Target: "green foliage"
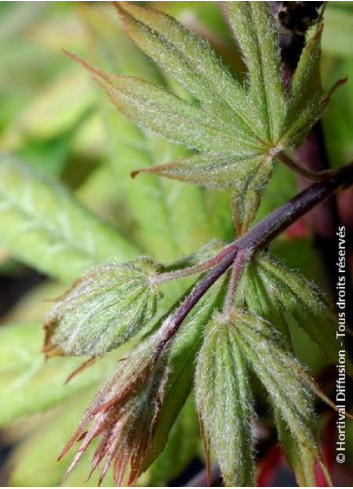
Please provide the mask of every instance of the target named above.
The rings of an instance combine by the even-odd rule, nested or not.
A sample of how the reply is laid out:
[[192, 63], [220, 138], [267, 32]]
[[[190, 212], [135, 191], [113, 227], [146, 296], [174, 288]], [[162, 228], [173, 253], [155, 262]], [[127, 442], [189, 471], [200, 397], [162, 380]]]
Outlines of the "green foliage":
[[[289, 88], [283, 86], [277, 30], [266, 2], [225, 2], [224, 9], [230, 28], [226, 33], [220, 10], [213, 2], [199, 6], [192, 2], [168, 2], [160, 7], [182, 20], [187, 27], [165, 13], [126, 1], [114, 5], [132, 41], [127, 38], [106, 4], [85, 5], [77, 12], [57, 4], [29, 9], [12, 6], [0, 18], [1, 57], [0, 92], [0, 145], [8, 152], [0, 154], [0, 274], [23, 272], [18, 260], [64, 283], [77, 281], [46, 315], [46, 356], [63, 355], [45, 362], [41, 354], [43, 339], [41, 327], [43, 305], [36, 307], [32, 303], [52, 296], [63, 284], [46, 283], [10, 312], [9, 321], [20, 321], [0, 329], [0, 427], [17, 426], [7, 432], [20, 440], [8, 464], [14, 467], [8, 485], [54, 485], [82, 458], [63, 484], [69, 486], [97, 486], [107, 471], [103, 484], [168, 485], [198, 453], [198, 414], [209, 458], [213, 449], [227, 486], [255, 486], [253, 406], [255, 373], [268, 397], [283, 452], [300, 485], [315, 485], [315, 464], [321, 457], [310, 379], [294, 356], [294, 322], [315, 342], [330, 362], [336, 361], [335, 317], [323, 294], [305, 278], [263, 252], [251, 258], [244, 267], [236, 292], [236, 310], [225, 314], [224, 303], [229, 277], [224, 273], [195, 305], [166, 347], [163, 342], [174, 313], [196, 290], [190, 278], [163, 286], [164, 301], [154, 279], [157, 273], [178, 273], [212, 258], [224, 245], [217, 240], [233, 239], [229, 205], [229, 196], [237, 235], [244, 235], [255, 218], [261, 200], [261, 218], [295, 194], [297, 182], [286, 167], [277, 167], [270, 181], [277, 153], [300, 145], [327, 104], [320, 78], [322, 21], [307, 42]], [[335, 96], [326, 123], [328, 142], [337, 166], [351, 153], [349, 86], [340, 102]], [[89, 45], [92, 62], [120, 75], [111, 75], [82, 61], [116, 106], [104, 106], [104, 93], [94, 89], [87, 74], [67, 57], [56, 54], [64, 47], [86, 57]], [[303, 265], [299, 240], [286, 238], [273, 247], [297, 266]], [[323, 48], [342, 57], [351, 56], [348, 45], [343, 45], [336, 26], [337, 43], [330, 44], [324, 34]], [[82, 443], [72, 463], [69, 456], [56, 463], [57, 453], [74, 432], [65, 452], [76, 440]], [[351, 60], [326, 60], [326, 70], [352, 71]], [[305, 258], [317, 259], [309, 238], [304, 237]], [[83, 484], [90, 459], [95, 467], [102, 471]], [[343, 16], [337, 10], [327, 17], [330, 30]], [[232, 33], [240, 46], [238, 52], [229, 41]], [[130, 174], [145, 173], [144, 178], [130, 180]], [[303, 360], [307, 363], [312, 352], [304, 349]], [[184, 186], [173, 179], [205, 187]], [[92, 357], [103, 356], [83, 370]], [[72, 372], [80, 373], [63, 385]], [[196, 403], [192, 393], [196, 377]], [[348, 12], [342, 28], [348, 29]], [[153, 258], [136, 258], [139, 253]]]
[[306, 44], [302, 52], [295, 72], [292, 79], [291, 83], [287, 113], [287, 117], [284, 131], [286, 139], [290, 140], [295, 144], [300, 144], [305, 138], [309, 130], [322, 114], [327, 101], [323, 100], [323, 91], [321, 83], [320, 61], [321, 59], [321, 38], [323, 26], [321, 21], [316, 31], [313, 36]]
[[325, 297], [316, 286], [299, 273], [290, 269], [266, 253], [256, 257], [245, 271], [241, 285], [241, 299], [254, 314], [259, 314], [271, 321], [282, 334], [284, 341], [289, 338], [289, 324], [291, 317], [295, 320], [300, 328], [302, 328], [319, 347], [330, 362], [335, 363], [337, 359], [339, 345], [336, 339], [335, 313]]
[[[292, 447], [289, 449], [289, 443], [282, 433], [282, 437], [285, 441], [286, 449], [290, 451], [289, 461], [292, 462], [292, 454], [293, 446], [303, 447], [297, 455], [301, 456], [301, 450], [307, 450], [313, 455], [313, 459], [321, 459], [318, 437], [317, 425], [314, 421], [315, 417], [312, 392], [306, 376], [298, 362], [286, 349], [282, 341], [271, 324], [259, 317], [235, 310], [232, 321], [238, 332], [238, 339], [243, 354], [267, 391], [270, 402], [274, 407], [278, 421], [280, 430], [287, 429], [291, 439]], [[307, 458], [307, 464], [314, 464], [314, 460]]]
[[239, 85], [224, 68], [218, 58], [210, 48], [207, 41], [184, 27], [174, 19], [156, 10], [141, 7], [131, 2], [116, 2], [115, 6], [131, 37], [139, 47], [143, 51], [166, 70], [200, 102], [206, 113], [232, 123], [235, 118], [241, 126], [239, 130], [241, 135], [254, 135], [249, 117], [244, 118], [244, 109], [247, 105], [246, 96]]
[[298, 485], [304, 487], [316, 487], [316, 479], [315, 470], [316, 466], [315, 453], [298, 441], [282, 418], [280, 412], [275, 409], [274, 411], [278, 435], [284, 454], [289, 465], [295, 473]]
[[42, 329], [40, 324], [3, 325], [0, 331], [1, 358], [0, 367], [0, 386], [2, 398], [2, 407], [0, 417], [0, 425], [4, 426], [31, 414], [41, 412], [58, 405], [68, 399], [75, 394], [93, 386], [97, 387], [116, 363], [116, 359], [109, 355], [75, 378], [68, 385], [64, 384], [69, 375], [81, 364], [83, 360], [71, 357], [63, 359], [58, 358], [45, 363], [43, 356], [39, 354], [43, 341]]
[[127, 341], [146, 325], [156, 312], [157, 302], [160, 297], [160, 293], [157, 285], [154, 281], [158, 268], [150, 261], [145, 259], [138, 260], [121, 264], [111, 263], [93, 269], [75, 282], [73, 286], [51, 309], [46, 316], [45, 330], [46, 334], [44, 349], [47, 357], [59, 355], [102, 355], [116, 348]]
[[164, 400], [161, 411], [158, 425], [157, 425], [152, 443], [147, 452], [144, 463], [143, 468], [147, 469], [160, 453], [166, 445], [169, 433], [178, 414], [190, 394], [193, 386], [196, 358], [202, 343], [204, 326], [210, 319], [214, 311], [219, 308], [224, 297], [224, 288], [227, 278], [222, 278], [211, 287], [203, 299], [200, 300], [187, 317], [178, 333], [169, 348], [168, 359], [168, 363], [169, 373]]
[[56, 182], [47, 179], [13, 157], [2, 153], [0, 169], [0, 235], [2, 245], [9, 247], [15, 256], [48, 274], [65, 281], [70, 281], [92, 266], [115, 256], [125, 260], [137, 254], [135, 248], [113, 228], [83, 207], [67, 190]]
[[249, 94], [251, 101], [251, 110], [252, 122], [256, 125], [262, 140], [270, 142], [275, 145], [280, 140], [285, 113], [285, 98], [281, 68], [279, 48], [278, 33], [268, 6], [265, 2], [225, 2], [225, 7], [229, 20], [230, 25], [242, 51], [248, 71]]
[[268, 161], [264, 163], [259, 159], [259, 164], [253, 173], [250, 178], [246, 178], [239, 180], [232, 191], [231, 202], [232, 216], [236, 231], [238, 236], [245, 234], [255, 217], [260, 204], [262, 191], [268, 182], [272, 171], [272, 163]]
[[199, 445], [199, 424], [197, 415], [194, 404], [193, 399], [189, 398], [186, 402], [180, 413], [176, 419], [170, 432], [167, 443], [162, 453], [147, 471], [148, 481], [150, 486], [159, 486], [163, 487], [167, 485], [168, 481], [177, 477], [188, 465], [195, 456]]
[[[97, 82], [106, 92], [111, 100], [122, 113], [143, 127], [167, 139], [197, 151], [194, 155], [175, 159], [168, 163], [140, 169], [145, 173], [151, 172], [158, 175], [191, 183], [214, 187], [233, 187], [234, 219], [238, 231], [244, 232], [255, 217], [259, 204], [261, 191], [270, 178], [274, 157], [281, 151], [301, 142], [322, 112], [326, 104], [320, 82], [320, 43], [322, 24], [304, 49], [288, 94], [283, 86], [277, 29], [268, 6], [265, 2], [236, 2], [226, 3], [224, 8], [241, 49], [248, 69], [247, 84], [240, 85], [222, 64], [205, 40], [188, 30], [172, 18], [160, 12], [128, 2], [116, 2], [115, 6], [130, 36], [141, 49], [179, 82], [193, 98], [180, 96], [139, 78], [108, 74], [73, 56], [92, 72]], [[133, 175], [139, 174], [140, 170], [134, 170]]]
[[251, 423], [252, 401], [247, 368], [244, 356], [239, 346], [237, 330], [220, 316], [213, 319], [209, 324], [205, 332], [205, 339], [198, 357], [195, 385], [197, 402], [202, 428], [204, 432], [206, 448], [209, 440], [218, 460], [226, 487], [250, 487], [254, 485], [253, 448], [253, 437], [251, 431]]
[[315, 466], [316, 460], [322, 461], [315, 418], [312, 392], [309, 379], [298, 362], [286, 347], [282, 338], [268, 321], [240, 309], [235, 309], [228, 316], [216, 314], [206, 328], [204, 342], [199, 355], [196, 374], [196, 398], [207, 449], [209, 444], [214, 449], [226, 485], [232, 487], [253, 486], [253, 464], [252, 457], [254, 441], [251, 430], [252, 396], [249, 381], [249, 370], [254, 371], [268, 393], [269, 401], [273, 408], [279, 436], [284, 452], [300, 483], [315, 485]]

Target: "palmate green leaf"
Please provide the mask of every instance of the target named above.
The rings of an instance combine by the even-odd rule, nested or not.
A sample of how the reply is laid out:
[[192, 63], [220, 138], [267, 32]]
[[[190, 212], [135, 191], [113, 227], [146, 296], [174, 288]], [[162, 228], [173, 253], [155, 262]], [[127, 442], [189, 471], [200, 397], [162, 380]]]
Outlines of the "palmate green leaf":
[[82, 358], [58, 358], [45, 362], [44, 357], [40, 355], [43, 339], [42, 326], [38, 324], [13, 324], [0, 327], [0, 389], [1, 401], [0, 426], [5, 426], [15, 421], [31, 414], [44, 411], [63, 402], [76, 393], [82, 392], [89, 387], [96, 385], [105, 378], [117, 362], [117, 355], [109, 355], [102, 359], [87, 370], [71, 380], [69, 384], [63, 385], [69, 376], [82, 362]]
[[[316, 106], [322, 106], [322, 89], [313, 83], [318, 70], [321, 27], [303, 52], [289, 95], [285, 92], [282, 76], [277, 29], [267, 2], [227, 2], [224, 7], [231, 26], [239, 43], [248, 68], [248, 85], [242, 86], [231, 76], [204, 39], [179, 24], [176, 20], [161, 12], [128, 2], [116, 2], [115, 6], [130, 36], [140, 48], [180, 83], [195, 99], [182, 98], [155, 85], [137, 78], [108, 74], [80, 61], [93, 75], [122, 113], [143, 127], [167, 139], [197, 151], [194, 156], [174, 159], [169, 163], [149, 168], [144, 165], [142, 171], [205, 186], [234, 188], [234, 220], [239, 231], [245, 231], [255, 216], [259, 204], [261, 191], [270, 177], [273, 159], [278, 152], [289, 147], [307, 133], [317, 118]], [[311, 104], [307, 103], [307, 96], [301, 88], [308, 84], [315, 93]]]
[[93, 269], [76, 281], [73, 286], [50, 310], [46, 315], [44, 351], [47, 357], [62, 355], [67, 356], [74, 355], [103, 355], [116, 348], [127, 341], [146, 325], [156, 312], [157, 303], [161, 296], [158, 285], [153, 281], [157, 274], [159, 268], [148, 259], [141, 258], [134, 261], [121, 264], [115, 263], [109, 263]]
[[0, 242], [10, 250], [17, 258], [41, 271], [64, 281], [71, 281], [92, 266], [111, 259], [126, 260], [136, 255], [136, 249], [110, 225], [102, 221], [78, 202], [66, 189], [41, 175], [13, 157], [1, 153], [0, 178]]
[[253, 122], [249, 114], [249, 106], [246, 94], [238, 83], [229, 73], [209, 46], [206, 40], [182, 26], [181, 24], [171, 17], [159, 11], [139, 6], [131, 2], [114, 2], [117, 10], [127, 29], [129, 35], [143, 51], [167, 71], [191, 93], [201, 104], [204, 111], [221, 120], [236, 124], [240, 138], [251, 141], [257, 139], [253, 127]]
[[[137, 168], [147, 167], [185, 155], [187, 151], [138, 127], [119, 112], [106, 99], [105, 93], [99, 91], [105, 110], [101, 114], [107, 137], [107, 145], [109, 153], [109, 161], [116, 175], [114, 184], [121, 200], [127, 204], [132, 216], [133, 237], [149, 255], [159, 260], [168, 262], [175, 259], [182, 254], [188, 254], [216, 236], [222, 239], [227, 239], [226, 230], [216, 229], [210, 221], [210, 212], [206, 207], [209, 191], [194, 187], [182, 185], [167, 179], [161, 179], [150, 177], [133, 181], [130, 176], [131, 172]], [[116, 16], [112, 16], [111, 6], [100, 4], [96, 7], [83, 10], [84, 19], [88, 24], [97, 53], [96, 59], [99, 64], [108, 69], [144, 78], [153, 83], [162, 83], [162, 77], [156, 65], [151, 62], [126, 35], [125, 31], [117, 25]], [[229, 206], [225, 199], [213, 199], [212, 208], [214, 213], [223, 211], [229, 217]], [[190, 208], [194, 209], [192, 218], [184, 219]], [[160, 245], [160, 236], [164, 236], [163, 248]], [[115, 50], [118, 43], [120, 50]]]
[[321, 460], [318, 438], [318, 427], [315, 418], [313, 396], [308, 379], [299, 363], [286, 349], [284, 343], [272, 325], [260, 317], [236, 309], [232, 316], [232, 322], [236, 328], [238, 341], [244, 356], [264, 386], [269, 396], [269, 401], [297, 444], [302, 445], [317, 459]]
[[[122, 113], [144, 127], [170, 140], [184, 145], [201, 153], [190, 158], [176, 160], [165, 175], [169, 177], [215, 187], [229, 186], [251, 175], [254, 167], [253, 159], [261, 155], [265, 160], [268, 150], [268, 145], [264, 145], [256, 133], [246, 92], [221, 64], [217, 57], [204, 40], [181, 25], [170, 17], [160, 12], [140, 7], [128, 2], [123, 2], [116, 6], [129, 34], [141, 49], [175, 77], [197, 100], [197, 102], [182, 99], [163, 89], [136, 78], [110, 75], [94, 68], [81, 61], [86, 67], [92, 71], [98, 83], [103, 87]], [[212, 179], [208, 171], [210, 166], [212, 170]], [[165, 168], [161, 166], [161, 174]]]
[[281, 69], [278, 34], [274, 21], [267, 2], [247, 2], [233, 1], [224, 3], [224, 7], [228, 16], [230, 25], [243, 53], [249, 74], [249, 93], [252, 101], [253, 113], [253, 124], [257, 124], [261, 133], [263, 140], [270, 141], [275, 145], [280, 139], [285, 112], [285, 97]]
[[196, 400], [202, 427], [206, 441], [204, 445], [208, 446], [208, 439], [215, 452], [226, 487], [250, 487], [254, 485], [253, 439], [251, 431], [251, 420], [252, 402], [246, 362], [240, 347], [236, 328], [221, 317], [215, 317], [209, 324], [206, 329], [204, 342], [200, 351], [198, 358], [195, 380]]

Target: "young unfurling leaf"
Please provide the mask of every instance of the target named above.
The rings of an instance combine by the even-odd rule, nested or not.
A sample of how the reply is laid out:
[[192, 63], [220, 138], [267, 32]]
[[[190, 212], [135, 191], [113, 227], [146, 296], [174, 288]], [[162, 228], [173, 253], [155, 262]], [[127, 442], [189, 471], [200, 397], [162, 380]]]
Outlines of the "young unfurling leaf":
[[146, 470], [162, 451], [167, 443], [169, 433], [178, 414], [190, 393], [192, 389], [196, 364], [196, 358], [202, 344], [204, 328], [214, 312], [221, 306], [224, 299], [224, 291], [227, 280], [225, 276], [216, 282], [193, 309], [185, 320], [179, 331], [173, 340], [168, 352], [168, 368], [169, 372], [164, 401], [161, 411], [160, 418], [155, 430], [151, 445], [147, 451], [142, 470]]
[[195, 381], [197, 406], [207, 446], [208, 439], [215, 452], [226, 487], [248, 487], [254, 485], [253, 441], [250, 418], [252, 409], [251, 395], [246, 362], [240, 347], [236, 325], [229, 322], [220, 316], [216, 316], [206, 328], [204, 342], [198, 357]]
[[307, 377], [299, 363], [287, 350], [281, 338], [271, 324], [261, 318], [236, 309], [232, 316], [232, 321], [237, 332], [238, 341], [244, 356], [264, 386], [269, 396], [269, 400], [275, 409], [276, 415], [281, 421], [281, 429], [287, 429], [295, 443], [306, 448], [313, 456], [315, 460], [322, 462], [318, 439], [318, 433], [313, 401], [313, 394]]
[[301, 487], [316, 487], [317, 484], [315, 472], [316, 466], [316, 458], [314, 453], [307, 447], [299, 442], [293, 434], [282, 418], [280, 413], [274, 408], [274, 414], [278, 437], [281, 444], [281, 448], [284, 454], [288, 464], [292, 469], [295, 474], [298, 486]]
[[102, 355], [117, 347], [129, 339], [153, 317], [160, 295], [157, 285], [153, 282], [153, 278], [157, 273], [158, 267], [149, 260], [141, 258], [135, 261], [120, 264], [110, 263], [94, 269], [76, 281], [73, 286], [54, 306], [46, 316], [45, 331], [46, 335], [45, 340], [44, 351], [48, 357], [59, 355]]
[[82, 441], [79, 449], [67, 471], [65, 477], [72, 471], [94, 438], [99, 437], [99, 441], [93, 457], [91, 473], [102, 463], [99, 485], [114, 460], [113, 473], [117, 486], [133, 485], [141, 471], [141, 465], [146, 451], [150, 444], [162, 405], [167, 377], [166, 358], [163, 354], [157, 358], [153, 358], [156, 345], [156, 337], [151, 337], [126, 358], [119, 362], [116, 371], [92, 400], [71, 440], [66, 445], [60, 457], [63, 457], [76, 441]]
[[253, 259], [243, 275], [239, 293], [249, 310], [255, 314], [259, 314], [272, 322], [277, 329], [283, 334], [283, 338], [288, 337], [289, 332], [288, 319], [292, 317], [319, 347], [329, 361], [335, 363], [337, 359], [338, 343], [336, 339], [336, 318], [332, 307], [318, 288], [298, 272], [291, 270], [268, 254], [260, 254]]
[[[126, 482], [131, 486], [136, 480], [155, 460], [165, 447], [171, 429], [192, 388], [196, 356], [200, 346], [204, 324], [208, 321], [223, 296], [224, 279], [216, 283], [194, 309], [188, 317], [168, 349], [161, 351], [159, 347], [163, 338], [162, 328], [150, 336], [126, 358], [119, 362], [116, 372], [92, 401], [76, 431], [64, 450], [62, 456], [83, 436], [83, 442], [68, 471], [72, 470], [87, 448], [88, 444], [97, 436], [100, 440], [93, 461], [92, 472], [96, 469], [99, 463], [104, 460], [101, 476], [102, 480], [110, 464], [114, 465], [113, 473], [117, 486]], [[85, 433], [88, 426], [92, 427]]]

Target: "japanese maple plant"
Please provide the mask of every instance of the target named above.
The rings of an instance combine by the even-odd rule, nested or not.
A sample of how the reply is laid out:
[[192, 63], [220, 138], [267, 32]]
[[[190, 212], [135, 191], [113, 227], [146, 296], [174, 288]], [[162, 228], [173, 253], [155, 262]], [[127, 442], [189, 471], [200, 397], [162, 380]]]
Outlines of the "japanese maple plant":
[[[204, 244], [199, 250], [172, 263], [161, 263], [145, 254], [127, 261], [130, 251], [127, 246], [121, 257], [114, 250], [117, 235], [106, 233], [96, 249], [107, 249], [94, 267], [80, 275], [69, 290], [53, 304], [46, 316], [44, 350], [49, 364], [53, 357], [85, 356], [86, 360], [70, 375], [77, 378], [115, 349], [116, 367], [83, 413], [80, 423], [59, 457], [73, 458], [66, 475], [72, 471], [93, 443], [92, 472], [100, 471], [99, 484], [110, 468], [117, 486], [134, 485], [168, 447], [171, 429], [185, 406], [197, 412], [209, 479], [212, 483], [212, 462], [218, 463], [225, 486], [246, 487], [256, 485], [256, 457], [259, 422], [256, 399], [266, 397], [283, 454], [301, 486], [316, 486], [318, 470], [331, 486], [331, 477], [321, 448], [319, 419], [314, 410], [318, 398], [336, 408], [295, 354], [291, 334], [293, 324], [304, 331], [333, 365], [337, 362], [336, 313], [332, 304], [316, 285], [268, 251], [271, 242], [303, 216], [334, 193], [353, 184], [353, 165], [316, 172], [300, 159], [301, 149], [322, 115], [337, 84], [327, 92], [322, 87], [320, 75], [320, 46], [325, 14], [319, 10], [304, 44], [297, 51], [295, 66], [290, 65], [280, 41], [280, 21], [267, 2], [225, 2], [220, 5], [244, 62], [244, 75], [236, 78], [204, 38], [161, 11], [130, 2], [114, 2], [114, 7], [133, 42], [159, 67], [165, 78], [148, 76], [149, 81], [133, 76], [109, 73], [91, 64], [89, 52], [84, 60], [67, 53], [91, 74], [116, 107], [132, 123], [129, 135], [132, 151], [149, 152], [150, 148], [135, 137], [135, 127], [172, 142], [157, 162], [132, 170], [133, 186], [145, 178], [144, 186], [159, 178], [179, 180], [179, 186], [192, 185], [218, 189], [228, 197], [237, 239], [227, 243], [216, 240]], [[258, 221], [257, 212], [275, 166], [285, 165], [301, 177], [311, 180], [301, 192]], [[78, 227], [88, 222], [97, 238], [101, 234], [99, 221], [78, 214]], [[18, 162], [10, 158], [6, 164], [11, 177], [19, 179], [23, 170]], [[184, 209], [182, 218], [185, 223], [194, 211], [192, 206]], [[65, 194], [54, 202], [52, 206], [65, 205]], [[353, 368], [347, 355], [347, 371], [351, 376]], [[164, 247], [162, 234], [157, 237], [160, 249]]]

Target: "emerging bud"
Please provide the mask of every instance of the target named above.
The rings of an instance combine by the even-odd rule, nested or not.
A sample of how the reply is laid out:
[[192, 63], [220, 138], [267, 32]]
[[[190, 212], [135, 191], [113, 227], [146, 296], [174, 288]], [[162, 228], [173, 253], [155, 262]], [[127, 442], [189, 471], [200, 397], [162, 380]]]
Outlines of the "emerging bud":
[[113, 462], [113, 475], [117, 486], [127, 485], [132, 486], [142, 472], [143, 462], [146, 450], [150, 447], [163, 402], [164, 393], [168, 374], [165, 355], [153, 356], [157, 342], [152, 338], [139, 348], [133, 351], [129, 357], [119, 362], [119, 367], [89, 405], [80, 424], [60, 456], [61, 459], [76, 441], [82, 441], [81, 445], [66, 473], [64, 478], [72, 471], [94, 438], [99, 437], [99, 441], [93, 457], [90, 476], [100, 463], [104, 460], [99, 480], [100, 485], [109, 467]]
[[157, 265], [145, 258], [141, 258], [135, 261], [121, 264], [111, 263], [95, 268], [76, 281], [73, 286], [56, 304], [47, 315], [44, 327], [45, 331], [45, 342], [43, 350], [47, 357], [59, 355], [102, 355], [117, 347], [129, 339], [152, 318], [156, 311], [157, 302], [162, 297], [154, 280], [158, 270]]

